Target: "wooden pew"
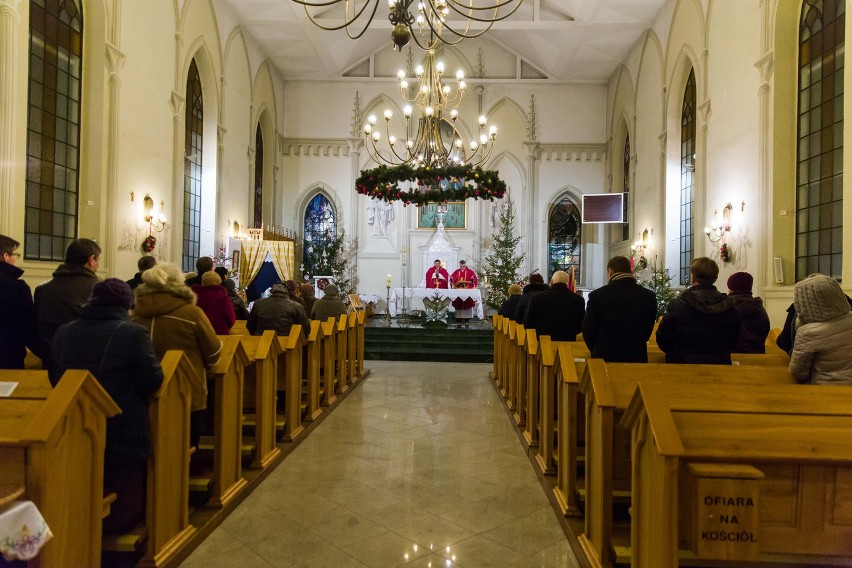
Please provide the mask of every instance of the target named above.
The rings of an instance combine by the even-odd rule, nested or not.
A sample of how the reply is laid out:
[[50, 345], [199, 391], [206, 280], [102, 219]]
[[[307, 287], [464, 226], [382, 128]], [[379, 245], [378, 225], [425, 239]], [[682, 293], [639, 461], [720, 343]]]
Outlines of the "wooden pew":
[[245, 371], [250, 362], [239, 336], [220, 336], [222, 347], [220, 360], [209, 374], [215, 389], [214, 403], [213, 470], [212, 496], [208, 504], [214, 507], [223, 507], [237, 495], [247, 484], [242, 475], [242, 457], [243, 441], [242, 436], [243, 394]]
[[356, 330], [357, 334], [356, 349], [356, 357], [355, 374], [359, 379], [365, 377], [367, 372], [365, 361], [365, 334], [366, 310], [358, 310], [356, 313]]
[[539, 443], [539, 412], [540, 398], [539, 394], [540, 382], [539, 353], [539, 342], [535, 330], [526, 330], [525, 362], [526, 366], [526, 395], [519, 406], [525, 406], [525, 415], [523, 436], [528, 447], [537, 447]]
[[37, 558], [28, 564], [33, 567], [100, 566], [102, 532], [101, 523], [108, 510], [103, 492], [103, 468], [107, 418], [117, 414], [121, 411], [94, 378], [86, 371], [68, 370], [46, 399], [0, 399], [0, 485], [4, 488], [1, 494], [18, 493], [4, 489], [11, 487], [24, 488], [24, 497], [36, 504], [55, 537], [42, 548]]
[[247, 320], [236, 320], [234, 324], [230, 330], [230, 335], [247, 336], [251, 335], [247, 328]]
[[348, 317], [344, 314], [337, 319], [335, 340], [336, 344], [337, 393], [342, 394], [348, 390], [346, 362], [348, 346]]
[[578, 446], [577, 441], [580, 429], [578, 408], [580, 401], [578, 394], [579, 381], [577, 371], [577, 365], [585, 365], [585, 358], [580, 362], [575, 362], [575, 354], [570, 342], [557, 342], [555, 368], [558, 391], [558, 423], [557, 450], [558, 458], [557, 483], [553, 490], [561, 511], [568, 516], [581, 516], [581, 512], [575, 491], [578, 462]]
[[279, 359], [277, 389], [285, 391], [285, 424], [284, 441], [293, 441], [304, 429], [301, 418], [302, 372], [302, 350], [305, 340], [301, 324], [292, 325], [289, 336], [278, 336], [283, 355], [283, 365]]
[[852, 476], [852, 389], [846, 386], [804, 385], [743, 385], [731, 392], [641, 382], [621, 421], [630, 430], [633, 448], [632, 565], [637, 568], [666, 568], [679, 566], [679, 556], [694, 563], [738, 567], [749, 561], [772, 561], [784, 566], [852, 565], [852, 525], [850, 488]]
[[353, 385], [360, 376], [356, 374], [357, 358], [357, 315], [353, 312], [347, 315], [347, 347], [346, 351], [347, 385]]
[[515, 367], [513, 372], [514, 378], [514, 387], [511, 399], [514, 412], [515, 421], [519, 427], [524, 427], [526, 422], [526, 401], [527, 379], [527, 363], [526, 342], [527, 336], [526, 331], [523, 325], [518, 324], [516, 328], [515, 339], [515, 358], [514, 356]]
[[517, 348], [515, 337], [518, 326], [516, 322], [510, 321], [507, 323], [506, 346], [506, 353], [505, 378], [501, 390], [501, 394], [506, 400], [507, 405], [510, 410], [514, 409], [513, 395], [515, 380], [515, 376]]
[[534, 404], [528, 412], [530, 422], [534, 421], [531, 415], [535, 414], [538, 437], [538, 451], [535, 456], [537, 466], [544, 475], [551, 475], [556, 473], [554, 454], [554, 432], [553, 417], [556, 413], [556, 404], [559, 390], [557, 386], [556, 359], [556, 345], [560, 342], [552, 342], [550, 336], [543, 336], [538, 339], [538, 350], [537, 359], [539, 382], [536, 392], [538, 396], [536, 401], [530, 397]]
[[682, 382], [704, 389], [713, 384], [719, 393], [728, 393], [748, 384], [795, 384], [785, 366], [737, 367], [714, 365], [701, 365], [606, 363], [600, 359], [589, 359], [578, 388], [585, 399], [585, 533], [579, 537], [580, 544], [591, 566], [611, 566], [610, 551], [615, 548], [612, 541], [614, 495], [628, 497], [630, 492], [630, 433], [618, 426], [622, 416], [639, 382], [659, 382], [669, 386]]
[[[244, 336], [239, 337], [250, 363], [245, 372], [245, 398], [250, 399], [253, 410], [253, 416], [246, 413], [245, 418], [254, 425], [254, 457], [251, 468], [261, 469], [267, 466], [281, 453], [276, 444], [277, 415], [276, 398], [276, 382], [278, 375], [278, 367], [282, 349], [275, 330], [265, 330], [261, 336]], [[243, 409], [248, 403], [244, 402]]]
[[502, 349], [501, 339], [503, 335], [502, 323], [503, 317], [497, 314], [492, 315], [493, 339], [493, 347], [494, 359], [491, 377], [499, 387], [500, 383], [501, 373], [502, 354], [501, 347]]
[[327, 406], [332, 404], [337, 398], [335, 393], [336, 373], [336, 319], [330, 316], [326, 321], [321, 323], [321, 332], [323, 337], [322, 348], [322, 367], [323, 399], [322, 404]]
[[322, 344], [321, 323], [317, 320], [311, 320], [311, 325], [306, 340], [304, 349], [303, 368], [307, 398], [307, 402], [304, 417], [304, 421], [313, 421], [321, 415], [320, 402], [320, 372], [322, 361]]
[[[149, 402], [149, 413], [152, 431], [152, 454], [148, 461], [146, 508], [146, 530], [145, 553], [140, 565], [158, 567], [165, 565], [196, 534], [196, 528], [189, 523], [189, 508], [190, 412], [193, 384], [205, 379], [198, 377], [191, 363], [182, 351], [171, 350], [166, 352], [161, 362], [164, 376], [162, 385]], [[109, 549], [121, 551], [122, 547], [117, 543]]]
[[8, 397], [14, 399], [44, 399], [48, 398], [53, 389], [49, 381], [47, 370], [0, 370], [0, 382], [11, 382], [18, 383], [14, 390]]

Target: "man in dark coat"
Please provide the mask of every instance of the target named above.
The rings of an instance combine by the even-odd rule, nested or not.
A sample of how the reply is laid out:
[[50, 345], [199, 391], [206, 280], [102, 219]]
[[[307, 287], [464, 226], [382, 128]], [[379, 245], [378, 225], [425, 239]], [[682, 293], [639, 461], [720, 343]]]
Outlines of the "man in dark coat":
[[161, 387], [163, 372], [147, 330], [131, 322], [128, 313], [133, 297], [129, 285], [118, 279], [110, 278], [94, 284], [87, 304], [80, 311], [80, 318], [62, 326], [56, 331], [52, 345], [52, 358], [54, 365], [50, 373], [51, 383], [56, 384], [66, 369], [86, 369], [92, 374], [121, 409], [122, 413], [107, 419], [104, 470], [104, 488], [106, 492], [116, 492], [118, 497], [104, 523], [104, 532], [119, 533], [127, 531], [144, 518], [147, 460], [151, 452], [151, 430], [148, 411], [149, 398]]
[[542, 275], [538, 273], [530, 274], [529, 283], [523, 288], [523, 292], [518, 301], [516, 311], [513, 320], [522, 324], [525, 318], [530, 300], [533, 295], [548, 289], [548, 285], [544, 283], [544, 279]]
[[550, 289], [539, 292], [531, 297], [523, 324], [526, 329], [534, 329], [538, 336], [550, 336], [553, 341], [574, 341], [581, 330], [585, 309], [585, 303], [579, 295], [569, 290], [567, 284], [570, 276], [564, 271], [557, 271], [552, 276]]
[[582, 328], [583, 338], [591, 353], [591, 357], [603, 359], [608, 362], [647, 362], [647, 342], [652, 332], [656, 317], [656, 295], [651, 291], [638, 284], [630, 269], [630, 260], [623, 256], [615, 256], [607, 264], [608, 284], [590, 293]]
[[312, 308], [310, 316], [312, 320], [318, 320], [324, 322], [330, 317], [338, 318], [347, 313], [347, 309], [345, 305], [339, 297], [339, 291], [336, 285], [332, 284], [328, 284], [323, 290], [324, 296], [316, 300]]
[[517, 311], [517, 307], [522, 293], [522, 289], [520, 285], [516, 283], [512, 283], [508, 289], [509, 297], [503, 302], [497, 314], [503, 316], [513, 321], [514, 321], [515, 315]]
[[35, 323], [33, 300], [29, 286], [21, 278], [24, 271], [14, 265], [21, 254], [15, 251], [19, 246], [19, 242], [4, 235], [0, 235], [0, 369], [23, 369], [27, 346], [38, 355], [40, 351], [38, 344]]
[[740, 316], [740, 330], [737, 343], [733, 352], [738, 353], [765, 353], [766, 341], [770, 328], [769, 318], [760, 297], [752, 297], [753, 276], [746, 272], [736, 272], [727, 279], [728, 294], [735, 302], [735, 306]]
[[145, 271], [156, 265], [156, 258], [152, 256], [146, 255], [141, 257], [140, 257], [137, 263], [138, 272], [134, 276], [134, 277], [126, 282], [131, 289], [133, 290], [143, 283], [141, 276]]
[[185, 285], [191, 287], [194, 285], [202, 285], [203, 274], [206, 272], [212, 271], [214, 266], [212, 257], [202, 257], [196, 260], [196, 275], [185, 280]]
[[93, 287], [99, 280], [96, 273], [100, 266], [101, 248], [92, 239], [80, 238], [72, 241], [66, 250], [64, 262], [53, 272], [53, 278], [35, 287], [34, 298], [37, 331], [38, 329], [40, 354], [45, 369], [51, 370], [51, 342], [56, 331], [60, 326], [77, 318], [81, 309], [86, 303]]
[[278, 282], [271, 287], [271, 293], [269, 297], [255, 301], [249, 315], [247, 323], [247, 328], [252, 335], [262, 335], [263, 331], [270, 329], [274, 330], [280, 335], [289, 335], [292, 325], [300, 324], [304, 333], [308, 333], [310, 329], [310, 323], [301, 304], [290, 299], [288, 288], [284, 282]]
[[671, 301], [657, 331], [657, 344], [666, 354], [667, 363], [731, 364], [731, 354], [736, 346], [740, 327], [740, 317], [736, 309], [734, 300], [725, 294], [718, 291], [714, 285], [719, 273], [718, 265], [711, 258], [699, 257], [690, 264], [691, 286], [678, 297]]

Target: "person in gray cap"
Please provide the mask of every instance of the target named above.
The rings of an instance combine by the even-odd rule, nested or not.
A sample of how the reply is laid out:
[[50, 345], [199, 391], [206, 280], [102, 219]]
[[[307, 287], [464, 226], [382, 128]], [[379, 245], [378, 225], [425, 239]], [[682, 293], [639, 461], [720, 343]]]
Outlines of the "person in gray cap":
[[287, 285], [283, 282], [278, 282], [271, 287], [271, 292], [269, 298], [262, 298], [254, 302], [247, 323], [247, 328], [252, 335], [262, 335], [263, 331], [270, 329], [275, 331], [280, 335], [289, 335], [292, 326], [298, 324], [302, 326], [303, 333], [308, 334], [310, 330], [310, 323], [301, 304], [291, 299]]
[[315, 301], [311, 313], [311, 319], [322, 321], [326, 321], [330, 317], [338, 318], [339, 316], [347, 313], [347, 309], [344, 303], [340, 300], [337, 286], [333, 284], [328, 284], [323, 291], [325, 296]]
[[846, 297], [837, 281], [826, 275], [814, 274], [794, 285], [794, 304], [797, 316], [797, 329], [789, 366], [790, 372], [798, 383], [852, 385], [852, 352], [849, 348], [852, 343], [852, 313]]

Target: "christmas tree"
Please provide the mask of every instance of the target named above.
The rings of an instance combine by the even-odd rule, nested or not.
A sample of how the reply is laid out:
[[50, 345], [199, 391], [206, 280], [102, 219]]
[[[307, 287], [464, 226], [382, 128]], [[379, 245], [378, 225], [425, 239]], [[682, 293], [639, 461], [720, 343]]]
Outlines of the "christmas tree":
[[484, 270], [489, 287], [486, 291], [486, 306], [495, 310], [499, 309], [508, 296], [508, 287], [518, 281], [518, 271], [524, 258], [524, 254], [516, 255], [516, 249], [522, 239], [513, 233], [515, 216], [513, 203], [507, 198], [500, 208], [499, 226], [485, 257]]
[[638, 274], [645, 270], [650, 271], [650, 278], [643, 280], [639, 279], [640, 284], [655, 293], [657, 304], [657, 317], [662, 317], [666, 313], [669, 302], [678, 296], [678, 291], [671, 288], [671, 282], [673, 278], [669, 273], [667, 268], [658, 267], [656, 261], [648, 268], [646, 263], [644, 267], [638, 262], [634, 271], [638, 278]]
[[321, 234], [314, 234], [310, 241], [306, 241], [303, 253], [302, 271], [305, 280], [309, 280], [314, 276], [332, 276], [341, 296], [353, 292], [357, 284], [355, 266], [352, 260], [356, 246], [354, 242], [347, 242], [343, 231], [335, 235]]

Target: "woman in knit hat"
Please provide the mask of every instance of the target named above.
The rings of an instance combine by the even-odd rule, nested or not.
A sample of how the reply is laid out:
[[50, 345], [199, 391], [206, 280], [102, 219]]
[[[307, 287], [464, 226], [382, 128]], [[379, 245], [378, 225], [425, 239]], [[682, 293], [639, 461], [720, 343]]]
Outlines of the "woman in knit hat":
[[503, 302], [498, 312], [498, 315], [505, 316], [512, 320], [513, 320], [515, 315], [520, 298], [523, 291], [522, 287], [518, 283], [513, 283], [508, 288], [509, 297]]
[[147, 460], [152, 450], [148, 405], [149, 399], [160, 387], [163, 377], [162, 369], [148, 333], [141, 327], [132, 323], [128, 314], [133, 298], [129, 285], [118, 279], [110, 278], [94, 284], [87, 304], [81, 309], [79, 318], [62, 326], [57, 331], [52, 341], [53, 379], [55, 383], [66, 369], [86, 369], [92, 374], [121, 409], [122, 413], [107, 419], [104, 470], [104, 488], [106, 493], [117, 492], [117, 499], [104, 523], [104, 531], [108, 533], [124, 533], [144, 518]]
[[831, 277], [815, 273], [794, 286], [794, 304], [797, 315], [797, 328], [789, 368], [792, 375], [800, 383], [825, 384], [852, 384], [852, 314], [849, 303], [838, 283]]
[[226, 290], [221, 284], [222, 280], [219, 274], [213, 270], [202, 274], [202, 284], [191, 286], [197, 297], [196, 305], [204, 311], [217, 335], [229, 335], [230, 331], [236, 320], [235, 312]]
[[765, 341], [770, 329], [770, 322], [761, 298], [752, 296], [753, 278], [748, 272], [736, 272], [727, 279], [728, 296], [735, 301], [735, 307], [740, 316], [740, 329], [737, 342], [733, 352], [738, 353], [765, 353]]

